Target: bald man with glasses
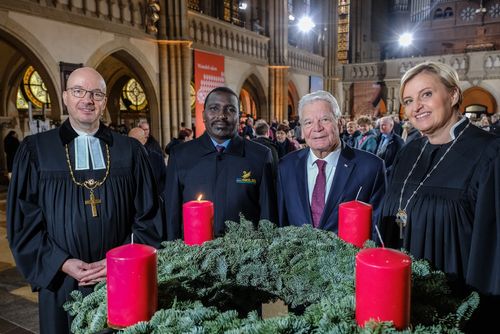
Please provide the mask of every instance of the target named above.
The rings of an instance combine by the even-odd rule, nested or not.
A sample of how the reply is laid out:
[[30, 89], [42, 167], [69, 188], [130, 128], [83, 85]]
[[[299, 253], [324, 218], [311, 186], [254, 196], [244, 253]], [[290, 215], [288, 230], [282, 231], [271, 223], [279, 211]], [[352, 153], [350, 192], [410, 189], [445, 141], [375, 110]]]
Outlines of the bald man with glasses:
[[63, 100], [68, 110], [69, 117], [60, 128], [28, 137], [22, 143], [14, 161], [12, 179], [8, 194], [7, 230], [9, 243], [18, 268], [34, 290], [39, 292], [39, 307], [40, 329], [42, 334], [70, 333], [71, 318], [62, 307], [72, 290], [79, 290], [85, 295], [93, 291], [94, 285], [106, 278], [106, 251], [129, 242], [133, 233], [135, 242], [159, 246], [158, 190], [145, 151], [138, 141], [112, 131], [99, 121], [106, 106], [106, 85], [101, 75], [92, 68], [81, 68], [74, 71], [68, 79], [68, 89], [63, 92]]

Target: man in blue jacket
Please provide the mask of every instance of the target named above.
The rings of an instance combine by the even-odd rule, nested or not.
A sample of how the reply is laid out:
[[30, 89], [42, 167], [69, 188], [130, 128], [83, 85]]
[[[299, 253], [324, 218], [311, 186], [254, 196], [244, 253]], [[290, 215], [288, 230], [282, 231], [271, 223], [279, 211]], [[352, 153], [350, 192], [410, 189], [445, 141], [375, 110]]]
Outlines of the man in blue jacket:
[[302, 97], [299, 103], [299, 115], [302, 126], [302, 133], [308, 147], [304, 149], [290, 153], [281, 160], [278, 170], [278, 205], [280, 226], [310, 224], [317, 228], [338, 232], [338, 207], [341, 203], [354, 200], [359, 192], [358, 200], [368, 203], [372, 205], [374, 222], [378, 220], [386, 185], [384, 164], [382, 160], [374, 155], [345, 145], [340, 139], [339, 134], [341, 112], [337, 102], [330, 93], [323, 91], [317, 91]]
[[377, 146], [376, 155], [383, 159], [388, 173], [389, 173], [393, 163], [396, 156], [399, 151], [404, 146], [404, 142], [402, 138], [394, 132], [394, 119], [390, 116], [387, 116], [380, 118], [379, 122], [380, 128], [380, 135], [377, 140]]

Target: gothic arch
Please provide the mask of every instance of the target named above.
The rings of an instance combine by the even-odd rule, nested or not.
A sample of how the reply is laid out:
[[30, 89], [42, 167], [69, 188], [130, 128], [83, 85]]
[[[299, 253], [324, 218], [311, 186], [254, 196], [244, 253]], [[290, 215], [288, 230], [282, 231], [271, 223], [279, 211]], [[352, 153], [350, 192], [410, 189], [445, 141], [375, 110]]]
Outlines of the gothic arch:
[[[246, 112], [251, 114], [258, 119], [262, 118], [269, 122], [269, 112], [266, 95], [260, 80], [255, 74], [252, 74], [246, 78], [241, 87], [240, 92], [240, 98], [243, 108], [242, 112]], [[254, 112], [248, 112], [249, 110]]]
[[[153, 81], [142, 63], [130, 53], [128, 49], [121, 49], [115, 50], [104, 57], [100, 57], [99, 62], [95, 64], [88, 64], [95, 67], [103, 76], [108, 86], [108, 96], [107, 116], [110, 121], [114, 123], [121, 123], [123, 120], [129, 127], [134, 125], [138, 119], [144, 117], [150, 119], [152, 132], [155, 137], [159, 140], [159, 133], [160, 115], [158, 98]], [[120, 108], [120, 99], [121, 91], [126, 82], [132, 78], [137, 80], [141, 85], [148, 99], [148, 110], [146, 114], [126, 115], [121, 115]], [[89, 63], [95, 61], [94, 57]]]
[[298, 113], [298, 103], [300, 98], [297, 90], [296, 86], [292, 80], [291, 79], [288, 83], [288, 93], [287, 112], [286, 116], [289, 120], [290, 119], [295, 116], [299, 116]]
[[[108, 91], [109, 95], [107, 111], [112, 122], [117, 122], [119, 113], [119, 93], [124, 84], [131, 78], [136, 79], [141, 85], [147, 97], [149, 105], [149, 113], [145, 116], [150, 119], [152, 134], [160, 141], [160, 127], [161, 119], [159, 102], [159, 98], [156, 88], [160, 86], [155, 80], [158, 76], [157, 72], [147, 57], [138, 49], [133, 45], [123, 40], [116, 40], [102, 46], [93, 53], [86, 63], [87, 66], [95, 67], [103, 76], [108, 86]], [[127, 44], [125, 49], [123, 44]]]
[[61, 109], [61, 97], [58, 78], [59, 72], [57, 64], [42, 44], [28, 32], [16, 23], [5, 16], [0, 15], [0, 127], [0, 169], [5, 169], [5, 161], [3, 143], [3, 139], [10, 130], [16, 131], [21, 139], [29, 133], [29, 129], [28, 116], [27, 112], [22, 114], [18, 111], [16, 103], [18, 88], [25, 70], [30, 65], [34, 66], [44, 82], [50, 96], [51, 102], [51, 108], [49, 112], [49, 118], [56, 121], [60, 121]]
[[[18, 113], [11, 110], [12, 98], [16, 96], [17, 85], [22, 75], [23, 70], [29, 65], [33, 65], [43, 80], [47, 88], [51, 101], [51, 108], [49, 116], [53, 120], [59, 120], [62, 112], [62, 99], [60, 83], [60, 73], [58, 64], [52, 57], [48, 51], [35, 37], [15, 22], [7, 19], [4, 23], [0, 25], [0, 47], [3, 48], [0, 67], [1, 88], [0, 103], [0, 115], [4, 116], [16, 114]], [[6, 56], [8, 49], [10, 57]]]
[[464, 113], [466, 108], [473, 105], [480, 105], [486, 107], [486, 111], [489, 116], [495, 113], [497, 109], [497, 103], [493, 95], [489, 91], [484, 88], [478, 86], [474, 86], [467, 89], [463, 92], [463, 101], [460, 107], [460, 112]]

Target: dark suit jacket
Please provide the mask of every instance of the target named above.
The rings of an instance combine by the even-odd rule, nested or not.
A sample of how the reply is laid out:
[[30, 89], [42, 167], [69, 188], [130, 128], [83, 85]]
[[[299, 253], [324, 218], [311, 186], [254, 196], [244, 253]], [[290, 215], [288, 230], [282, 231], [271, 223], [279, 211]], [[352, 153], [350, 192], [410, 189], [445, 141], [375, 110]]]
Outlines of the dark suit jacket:
[[[381, 159], [370, 153], [349, 147], [343, 143], [340, 155], [333, 180], [333, 184], [325, 204], [324, 212], [321, 218], [319, 228], [337, 233], [338, 229], [338, 205], [355, 199], [359, 189], [362, 186], [358, 200], [371, 204], [373, 208], [373, 223], [377, 223], [380, 216], [381, 204], [386, 188], [386, 183], [384, 163]], [[279, 222], [280, 226], [312, 224], [312, 220], [307, 183], [307, 161], [310, 150], [306, 148], [289, 154], [280, 161], [278, 172], [278, 202]]]
[[[182, 207], [183, 203], [194, 200], [201, 194], [206, 199], [214, 202], [214, 233], [217, 237], [224, 233], [226, 220], [239, 221], [240, 211], [247, 219], [256, 223], [261, 219], [268, 219], [273, 222], [277, 222], [276, 196], [275, 183], [272, 170], [272, 158], [270, 150], [263, 145], [235, 136], [222, 154], [217, 152], [208, 134], [204, 133], [201, 137], [174, 147], [171, 151], [167, 169], [166, 200], [167, 235], [168, 241], [183, 237], [182, 219]], [[246, 172], [246, 177], [242, 176]]]
[[378, 149], [381, 144], [383, 139], [381, 134], [377, 139], [378, 144], [377, 147], [377, 156], [384, 160], [386, 169], [390, 170], [397, 154], [401, 149], [404, 145], [404, 141], [401, 137], [394, 133], [393, 133], [390, 139], [384, 152], [378, 153]]
[[253, 141], [263, 145], [270, 149], [272, 155], [273, 161], [273, 177], [276, 177], [278, 164], [279, 162], [279, 158], [276, 145], [272, 140], [266, 137], [258, 137], [251, 140], [253, 140]]

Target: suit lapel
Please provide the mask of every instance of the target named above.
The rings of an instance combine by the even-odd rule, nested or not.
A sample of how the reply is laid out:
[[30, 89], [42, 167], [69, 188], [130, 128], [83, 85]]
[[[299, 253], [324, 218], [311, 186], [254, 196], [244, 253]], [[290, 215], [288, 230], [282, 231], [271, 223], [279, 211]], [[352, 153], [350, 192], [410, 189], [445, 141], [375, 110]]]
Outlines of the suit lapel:
[[225, 153], [233, 155], [244, 156], [244, 152], [245, 142], [240, 136], [236, 135], [231, 140]]
[[354, 152], [349, 146], [342, 144], [342, 148], [336, 168], [334, 177], [332, 181], [331, 189], [327, 199], [322, 217], [320, 221], [320, 227], [323, 227], [330, 218], [336, 206], [340, 204], [339, 202], [348, 180], [355, 166], [355, 164], [352, 160], [354, 156]]
[[203, 135], [199, 137], [199, 140], [201, 145], [197, 146], [203, 156], [210, 154], [217, 152], [216, 151], [215, 147], [210, 137], [207, 132], [203, 132], [205, 133]]
[[[307, 222], [312, 225], [312, 218], [310, 205], [309, 198], [308, 182], [307, 169], [307, 163], [309, 152], [309, 148], [301, 150], [299, 159], [297, 159], [295, 167], [298, 172], [296, 180], [295, 180], [298, 184], [298, 192], [297, 196], [302, 200], [300, 200]], [[304, 196], [300, 196], [300, 194], [307, 194]]]

